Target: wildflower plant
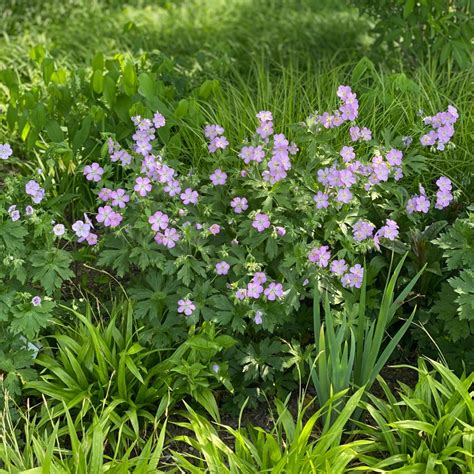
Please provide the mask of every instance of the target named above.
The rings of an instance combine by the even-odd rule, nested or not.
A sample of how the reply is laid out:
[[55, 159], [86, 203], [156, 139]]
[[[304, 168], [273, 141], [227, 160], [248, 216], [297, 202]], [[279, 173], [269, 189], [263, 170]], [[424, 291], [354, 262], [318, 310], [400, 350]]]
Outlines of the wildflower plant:
[[[43, 176], [26, 181], [23, 196], [31, 206], [45, 205], [37, 215], [45, 215], [39, 230], [52, 245], [48, 258], [35, 256], [52, 270], [45, 275], [45, 294], [51, 294], [72, 274], [69, 269], [71, 258], [65, 247], [77, 248], [84, 258], [97, 258], [97, 264], [113, 270], [118, 277], [126, 277], [139, 314], [148, 329], [144, 333], [153, 344], [179, 339], [186, 333], [186, 327], [208, 319], [234, 334], [271, 332], [289, 329], [293, 335], [303, 328], [294, 324], [295, 315], [306, 298], [311, 298], [310, 288], [317, 279], [339, 292], [358, 291], [367, 272], [362, 263], [385, 247], [396, 251], [402, 225], [416, 225], [418, 219], [430, 218], [431, 212], [442, 212], [454, 198], [450, 180], [444, 176], [437, 180], [436, 203], [430, 189], [421, 186], [419, 195], [411, 197], [403, 186], [404, 178], [413, 181], [417, 155], [426, 145], [441, 151], [449, 146], [457, 116], [455, 107], [423, 121], [437, 133], [432, 145], [405, 137], [395, 137], [379, 142], [359, 118], [359, 106], [356, 94], [346, 85], [337, 89], [339, 107], [333, 111], [312, 114], [299, 128], [303, 150], [277, 129], [272, 112], [263, 110], [256, 115], [256, 131], [243, 143], [231, 143], [228, 132], [219, 124], [209, 124], [204, 128], [203, 158], [198, 169], [191, 167], [168, 152], [167, 141], [162, 139], [161, 131], [168, 127], [166, 116], [158, 111], [147, 116], [132, 116], [135, 131], [130, 142], [120, 142], [111, 135], [102, 148], [100, 159], [96, 156], [80, 170], [82, 178], [96, 197], [96, 206], [74, 222], [56, 221], [48, 212], [48, 180]], [[23, 210], [10, 207], [3, 221], [26, 237], [25, 222], [30, 219]], [[3, 144], [2, 157], [10, 158], [10, 149]], [[449, 133], [440, 136], [442, 127], [449, 127]], [[42, 283], [36, 274], [32, 280]], [[334, 136], [337, 146], [330, 143]]]

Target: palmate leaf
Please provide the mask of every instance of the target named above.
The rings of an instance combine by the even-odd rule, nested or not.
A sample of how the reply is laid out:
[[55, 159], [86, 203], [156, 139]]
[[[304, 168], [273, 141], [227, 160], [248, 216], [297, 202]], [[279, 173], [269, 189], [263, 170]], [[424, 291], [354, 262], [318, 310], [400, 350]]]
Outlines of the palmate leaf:
[[449, 270], [474, 267], [474, 219], [458, 219], [448, 231], [444, 233], [437, 239], [433, 241], [436, 244], [443, 250], [443, 255], [447, 261], [447, 266]]
[[20, 222], [15, 222], [8, 220], [0, 223], [0, 244], [3, 244], [6, 250], [10, 252], [22, 249], [24, 242], [24, 238], [28, 233], [26, 229], [22, 226]]
[[159, 271], [152, 271], [147, 275], [143, 284], [134, 287], [129, 290], [130, 297], [136, 301], [135, 310], [136, 317], [142, 319], [146, 318], [157, 323], [161, 321], [164, 309], [168, 306], [169, 298], [173, 299], [176, 292], [177, 285], [175, 279], [165, 278]]
[[30, 258], [32, 267], [31, 271], [33, 281], [39, 282], [44, 288], [46, 293], [50, 295], [57, 289], [61, 287], [63, 281], [74, 277], [74, 273], [70, 268], [72, 261], [71, 255], [66, 251], [59, 249], [52, 249], [48, 251], [37, 251], [32, 254]]
[[131, 248], [126, 243], [124, 239], [113, 238], [106, 244], [106, 248], [102, 251], [98, 260], [98, 265], [109, 267], [116, 271], [119, 277], [123, 277], [130, 267], [130, 260]]
[[465, 270], [460, 272], [459, 276], [449, 279], [448, 281], [450, 285], [454, 290], [457, 295], [456, 301], [458, 305], [458, 311], [460, 319], [464, 319], [474, 321], [474, 271], [470, 270]]
[[28, 339], [32, 339], [37, 336], [40, 329], [45, 327], [48, 325], [51, 315], [51, 310], [55, 307], [55, 303], [51, 301], [44, 301], [38, 306], [32, 306], [28, 303], [25, 305], [20, 305], [12, 308], [12, 313], [13, 317], [10, 323], [10, 331], [14, 334], [24, 334]]

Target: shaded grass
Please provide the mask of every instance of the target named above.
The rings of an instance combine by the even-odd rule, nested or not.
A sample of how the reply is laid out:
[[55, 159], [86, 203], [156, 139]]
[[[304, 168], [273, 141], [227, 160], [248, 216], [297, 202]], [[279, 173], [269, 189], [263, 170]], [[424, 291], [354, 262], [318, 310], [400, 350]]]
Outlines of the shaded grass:
[[0, 43], [0, 62], [17, 67], [24, 67], [29, 48], [41, 43], [57, 59], [73, 64], [82, 63], [99, 51], [111, 53], [129, 51], [135, 55], [143, 51], [159, 50], [175, 59], [185, 74], [205, 74], [222, 77], [232, 66], [244, 72], [256, 58], [263, 56], [271, 63], [281, 64], [298, 57], [303, 63], [329, 57], [344, 60], [358, 56], [366, 49], [368, 23], [342, 0], [228, 0], [132, 1], [128, 3], [112, 0], [77, 0], [30, 2], [19, 0], [6, 0], [7, 6], [2, 15], [4, 36]]

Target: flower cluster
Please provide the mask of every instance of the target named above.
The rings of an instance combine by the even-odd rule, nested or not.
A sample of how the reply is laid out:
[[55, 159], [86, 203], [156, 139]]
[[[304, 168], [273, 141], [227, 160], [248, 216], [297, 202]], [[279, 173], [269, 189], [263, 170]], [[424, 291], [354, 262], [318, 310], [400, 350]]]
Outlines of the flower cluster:
[[26, 183], [25, 187], [25, 191], [30, 197], [31, 195], [32, 201], [36, 204], [40, 204], [43, 199], [45, 195], [45, 191], [35, 180], [31, 180]]
[[170, 220], [168, 215], [160, 211], [158, 211], [148, 218], [149, 225], [151, 223], [151, 228], [155, 234], [154, 238], [155, 242], [166, 247], [170, 249], [175, 247], [177, 242], [179, 241], [181, 237], [178, 231], [174, 228], [169, 226], [169, 222]]
[[[241, 301], [247, 298], [254, 299], [256, 300], [263, 296], [268, 301], [274, 301], [283, 297], [284, 293], [283, 285], [281, 283], [273, 282], [267, 282], [267, 275], [263, 272], [256, 272], [248, 284], [246, 288], [240, 288], [236, 290], [235, 295], [236, 298]], [[266, 287], [263, 286], [268, 283]]]
[[431, 125], [432, 129], [431, 131], [421, 137], [420, 142], [423, 146], [432, 146], [436, 145], [436, 148], [441, 151], [445, 149], [446, 144], [450, 141], [455, 131], [454, 126], [459, 116], [456, 108], [450, 105], [447, 109], [447, 111], [437, 113], [437, 114], [431, 117], [425, 117], [423, 122], [427, 125]]
[[[435, 209], [444, 209], [453, 201], [452, 188], [452, 184], [449, 178], [442, 176], [436, 182], [438, 189], [436, 197]], [[411, 197], [408, 201], [406, 207], [407, 214], [412, 214], [416, 212], [421, 212], [426, 214], [430, 210], [431, 203], [427, 196], [424, 188], [420, 184], [420, 194]]]
[[215, 153], [218, 149], [222, 150], [226, 149], [229, 144], [228, 140], [224, 135], [224, 128], [219, 125], [213, 124], [215, 125], [210, 125], [206, 126], [204, 131], [205, 137], [209, 139], [208, 150], [211, 153]]
[[452, 184], [450, 179], [446, 177], [442, 176], [436, 182], [437, 187], [438, 185], [438, 190], [436, 194], [437, 199], [435, 205], [435, 209], [442, 209], [446, 207], [451, 203], [453, 199], [452, 190]]
[[332, 113], [325, 112], [317, 117], [317, 121], [322, 124], [323, 127], [327, 129], [341, 126], [345, 121], [354, 121], [358, 115], [358, 108], [359, 106], [356, 94], [352, 90], [349, 86], [340, 85], [337, 91], [337, 95], [342, 102], [338, 110]]

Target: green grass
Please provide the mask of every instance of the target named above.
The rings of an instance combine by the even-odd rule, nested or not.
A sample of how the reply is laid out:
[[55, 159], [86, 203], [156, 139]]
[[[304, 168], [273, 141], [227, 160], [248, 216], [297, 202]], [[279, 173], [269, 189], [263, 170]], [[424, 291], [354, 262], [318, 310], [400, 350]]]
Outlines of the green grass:
[[142, 51], [159, 50], [177, 60], [184, 74], [203, 73], [221, 77], [230, 66], [236, 65], [243, 71], [257, 57], [263, 56], [277, 62], [298, 58], [304, 63], [310, 60], [314, 63], [324, 57], [330, 57], [337, 61], [360, 55], [367, 47], [367, 20], [360, 17], [341, 0], [195, 0], [163, 1], [140, 0], [127, 2], [108, 0], [79, 0], [28, 2], [9, 0], [2, 19], [5, 36], [0, 42], [0, 62], [25, 67], [24, 59], [32, 46], [41, 43], [57, 58], [72, 63], [80, 63], [98, 51], [113, 53], [127, 51], [137, 54]]

